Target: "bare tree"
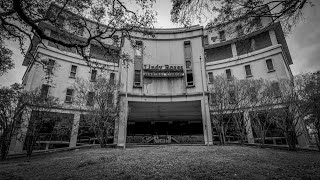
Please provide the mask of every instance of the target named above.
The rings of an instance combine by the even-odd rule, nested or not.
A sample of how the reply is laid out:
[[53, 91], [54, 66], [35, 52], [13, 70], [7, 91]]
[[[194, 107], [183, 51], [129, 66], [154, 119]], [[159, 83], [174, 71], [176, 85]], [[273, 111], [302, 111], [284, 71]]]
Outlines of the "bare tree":
[[[104, 1], [60, 0], [7, 0], [0, 3], [0, 35], [1, 39], [15, 40], [19, 42], [22, 53], [34, 61], [37, 61], [37, 57], [34, 57], [35, 48], [39, 43], [46, 47], [41, 40], [48, 40], [52, 45], [56, 45], [59, 49], [76, 52], [82, 56], [90, 66], [96, 65], [90, 61], [91, 56], [88, 53], [88, 48], [93, 44], [97, 47], [97, 51], [103, 52], [105, 56], [112, 57], [119, 56], [127, 56], [119, 53], [119, 47], [121, 44], [120, 39], [126, 37], [135, 45], [131, 37], [132, 32], [138, 32], [148, 36], [151, 32], [149, 28], [153, 28], [156, 13], [152, 10], [153, 0], [142, 1], [138, 0], [131, 2], [132, 6], [125, 2], [120, 0]], [[31, 42], [28, 52], [26, 52], [23, 46], [27, 42]], [[45, 33], [47, 28], [51, 29], [51, 34]], [[115, 60], [120, 60], [116, 57]]]
[[119, 88], [119, 84], [115, 83], [113, 79], [108, 79], [104, 76], [100, 75], [95, 82], [90, 82], [86, 80], [78, 78], [74, 85], [75, 93], [74, 100], [74, 104], [83, 111], [85, 115], [83, 119], [89, 127], [94, 133], [101, 146], [101, 147], [105, 147], [107, 143], [108, 137], [113, 134], [115, 124], [115, 120], [119, 117], [119, 98], [118, 94]]
[[[290, 31], [293, 26], [300, 20], [303, 14], [303, 10], [307, 5], [314, 6], [313, 0], [231, 0], [194, 0], [186, 1], [176, 0], [172, 0], [173, 6], [171, 10], [171, 21], [177, 23], [189, 26], [197, 21], [200, 23], [209, 22], [207, 26], [211, 27], [219, 24], [223, 26], [226, 22], [238, 19], [244, 20], [244, 27], [252, 27], [255, 23], [255, 19], [258, 17], [270, 17], [276, 22], [280, 21], [284, 27], [286, 31]], [[268, 10], [266, 11], [264, 10], [266, 6], [269, 6], [270, 11]], [[213, 20], [212, 17], [216, 17]]]
[[11, 58], [13, 52], [9, 49], [5, 47], [2, 39], [0, 39], [0, 76], [1, 76], [5, 73], [10, 69], [14, 68], [14, 64], [12, 59]]

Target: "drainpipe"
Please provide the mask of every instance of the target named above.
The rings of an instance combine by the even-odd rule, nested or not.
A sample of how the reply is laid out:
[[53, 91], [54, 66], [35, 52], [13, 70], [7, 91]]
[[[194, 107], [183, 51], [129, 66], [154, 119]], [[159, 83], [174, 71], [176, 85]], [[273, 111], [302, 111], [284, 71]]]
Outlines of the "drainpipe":
[[205, 110], [204, 114], [205, 113], [204, 117], [205, 121], [205, 125], [207, 140], [207, 146], [209, 146], [209, 134], [207, 122], [206, 112], [205, 105], [205, 97], [204, 88], [203, 79], [204, 81], [203, 77], [203, 73], [202, 68], [203, 68], [202, 63], [202, 59], [200, 55], [200, 64], [201, 76], [202, 92], [203, 102], [204, 112]]

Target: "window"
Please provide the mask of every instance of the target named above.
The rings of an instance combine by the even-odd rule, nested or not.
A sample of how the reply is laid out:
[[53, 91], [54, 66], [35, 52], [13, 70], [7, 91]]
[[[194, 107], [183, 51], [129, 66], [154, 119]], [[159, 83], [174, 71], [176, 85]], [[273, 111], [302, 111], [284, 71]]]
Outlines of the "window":
[[70, 76], [68, 77], [72, 78], [75, 78], [77, 69], [77, 66], [73, 65], [71, 67]]
[[271, 84], [272, 92], [274, 97], [277, 98], [281, 97], [281, 92], [280, 87], [278, 82], [275, 82]]
[[209, 44], [208, 40], [208, 36], [206, 35], [207, 36], [203, 36], [203, 41], [204, 45], [208, 45]]
[[189, 41], [185, 41], [184, 44], [184, 48], [185, 58], [186, 60], [190, 60], [191, 58], [192, 53], [191, 50], [191, 42]]
[[91, 73], [91, 80], [92, 82], [96, 81], [97, 70], [92, 70]]
[[271, 59], [267, 59], [266, 62], [267, 67], [268, 71], [268, 72], [272, 72], [275, 71], [274, 68], [273, 63]]
[[109, 84], [114, 84], [115, 74], [114, 73], [110, 73]]
[[41, 90], [41, 96], [40, 94], [41, 98], [47, 98], [49, 91], [50, 86], [46, 84], [43, 84]]
[[231, 69], [226, 69], [226, 72], [227, 80], [232, 80]]
[[229, 104], [235, 104], [236, 103], [236, 99], [235, 92], [234, 91], [230, 91], [229, 94]]
[[134, 86], [141, 86], [141, 70], [135, 70], [134, 81]]
[[220, 42], [221, 41], [225, 41], [226, 39], [225, 35], [225, 31], [219, 31]]
[[238, 36], [242, 36], [244, 33], [242, 25], [239, 25], [236, 27], [236, 31]]
[[136, 41], [135, 54], [135, 56], [142, 56], [142, 49], [143, 45], [142, 41]]
[[68, 103], [72, 103], [72, 101], [73, 91], [75, 90], [71, 89], [67, 89], [66, 94], [65, 102]]
[[252, 74], [250, 65], [245, 65], [245, 69], [246, 77], [252, 77]]
[[87, 99], [87, 105], [89, 106], [93, 106], [94, 104], [94, 97], [95, 93], [93, 92], [88, 92]]
[[191, 72], [187, 72], [187, 86], [194, 86], [193, 77], [193, 73]]
[[213, 73], [211, 72], [208, 73], [209, 82], [210, 84], [213, 83]]
[[47, 74], [49, 75], [53, 74], [53, 70], [55, 62], [54, 60], [50, 59], [49, 60], [47, 66]]

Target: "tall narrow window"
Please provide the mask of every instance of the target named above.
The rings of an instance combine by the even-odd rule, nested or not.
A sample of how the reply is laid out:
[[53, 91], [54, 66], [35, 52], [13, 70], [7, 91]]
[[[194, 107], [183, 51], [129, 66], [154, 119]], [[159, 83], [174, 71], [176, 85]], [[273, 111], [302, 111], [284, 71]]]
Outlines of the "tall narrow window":
[[67, 89], [66, 94], [65, 102], [68, 103], [72, 103], [72, 101], [73, 91], [75, 90], [71, 89]]
[[242, 36], [244, 33], [242, 25], [239, 25], [236, 27], [236, 31], [238, 36]]
[[47, 74], [49, 75], [53, 74], [53, 72], [55, 61], [51, 59], [49, 59], [47, 66]]
[[68, 77], [72, 78], [75, 78], [76, 76], [77, 66], [73, 65], [71, 67], [70, 76]]
[[91, 73], [91, 81], [94, 82], [96, 81], [97, 71], [98, 70], [92, 70]]
[[93, 106], [94, 104], [94, 97], [95, 93], [93, 92], [88, 92], [87, 99], [87, 105], [89, 106]]
[[226, 74], [227, 80], [232, 80], [232, 78], [231, 69], [226, 69]]
[[219, 31], [220, 42], [221, 41], [225, 41], [226, 39], [225, 35], [225, 31]]
[[114, 84], [115, 77], [115, 73], [110, 73], [109, 84]]
[[204, 45], [208, 45], [209, 44], [208, 40], [208, 36], [206, 35], [207, 36], [203, 36], [203, 41]]
[[193, 75], [193, 73], [191, 72], [187, 72], [187, 86], [194, 86]]
[[210, 84], [213, 83], [213, 74], [214, 73], [210, 72], [208, 74], [208, 78], [210, 79], [208, 79]]
[[245, 69], [246, 77], [252, 77], [251, 66], [249, 65], [245, 65]]
[[271, 59], [267, 59], [266, 62], [267, 68], [269, 73], [270, 72], [275, 71], [274, 68], [273, 63]]
[[46, 84], [43, 84], [41, 90], [41, 96], [42, 98], [46, 98], [48, 95], [50, 86]]
[[141, 86], [141, 70], [135, 70], [134, 81], [134, 86]]
[[136, 41], [135, 54], [135, 56], [137, 56], [141, 57], [143, 52], [142, 49], [143, 49], [143, 45], [142, 41]]

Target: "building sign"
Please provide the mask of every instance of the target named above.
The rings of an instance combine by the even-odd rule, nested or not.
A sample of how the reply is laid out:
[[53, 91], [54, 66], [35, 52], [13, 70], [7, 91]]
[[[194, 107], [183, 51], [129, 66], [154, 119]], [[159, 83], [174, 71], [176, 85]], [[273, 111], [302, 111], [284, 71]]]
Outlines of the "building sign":
[[144, 71], [143, 73], [144, 77], [184, 77], [184, 73], [183, 66], [181, 65], [154, 65], [146, 64], [142, 66]]

